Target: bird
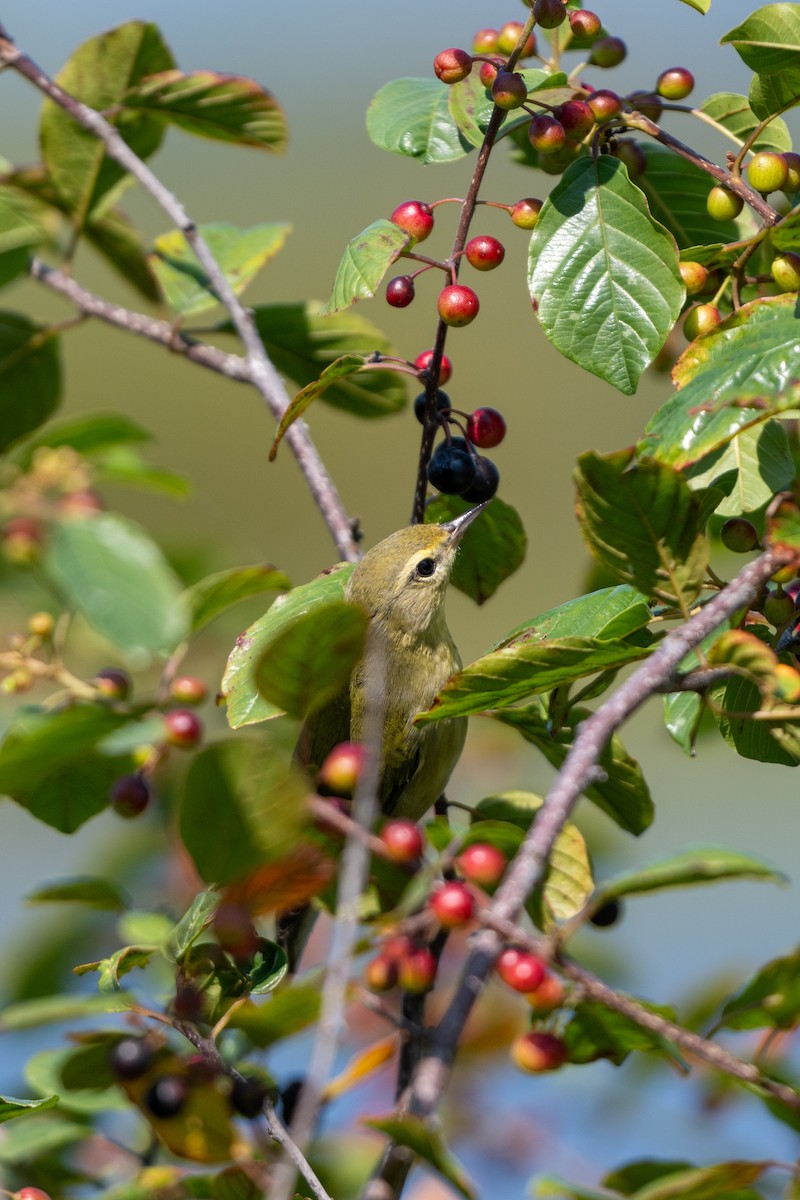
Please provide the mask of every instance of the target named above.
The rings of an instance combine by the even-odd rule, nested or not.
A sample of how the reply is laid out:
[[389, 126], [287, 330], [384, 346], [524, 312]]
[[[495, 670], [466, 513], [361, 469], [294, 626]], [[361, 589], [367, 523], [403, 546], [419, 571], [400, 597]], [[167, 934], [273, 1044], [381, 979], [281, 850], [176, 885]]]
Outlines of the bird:
[[[314, 775], [336, 745], [344, 742], [367, 743], [371, 709], [377, 695], [382, 708], [377, 769], [377, 798], [383, 816], [418, 821], [443, 793], [465, 742], [467, 718], [450, 718], [420, 726], [413, 724], [416, 714], [430, 707], [439, 691], [462, 664], [445, 619], [444, 603], [458, 547], [466, 530], [488, 505], [488, 499], [449, 522], [411, 525], [392, 534], [372, 548], [356, 566], [345, 589], [345, 598], [366, 612], [368, 633], [365, 653], [355, 665], [346, 684], [333, 699], [306, 717], [295, 751], [295, 760]], [[298, 957], [299, 929], [308, 925], [304, 909], [283, 914], [278, 923], [279, 940], [294, 961]]]

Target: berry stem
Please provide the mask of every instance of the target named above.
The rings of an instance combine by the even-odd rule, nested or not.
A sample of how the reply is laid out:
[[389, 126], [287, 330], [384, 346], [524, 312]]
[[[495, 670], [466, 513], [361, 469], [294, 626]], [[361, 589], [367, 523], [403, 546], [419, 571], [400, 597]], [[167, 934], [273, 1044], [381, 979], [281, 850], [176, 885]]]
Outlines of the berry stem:
[[[435, 433], [438, 426], [436, 419], [437, 395], [440, 371], [448, 327], [440, 318], [437, 325], [432, 358], [426, 383], [426, 408], [421, 440], [416, 484], [411, 519], [412, 524], [423, 523], [428, 482], [426, 468], [431, 455]], [[459, 260], [457, 256], [464, 250], [470, 225], [478, 200], [478, 195], [499, 128], [506, 115], [504, 110], [495, 105], [491, 114], [466, 195], [464, 199], [450, 257], [453, 281], [457, 279]], [[507, 62], [506, 70], [513, 71], [535, 23], [532, 11]]]

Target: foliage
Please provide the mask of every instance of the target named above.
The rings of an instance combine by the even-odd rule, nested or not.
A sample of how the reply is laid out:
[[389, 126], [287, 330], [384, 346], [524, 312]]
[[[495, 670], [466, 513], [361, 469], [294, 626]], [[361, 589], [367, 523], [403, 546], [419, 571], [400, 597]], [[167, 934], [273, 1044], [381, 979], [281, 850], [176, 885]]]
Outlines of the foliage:
[[[800, 1009], [797, 951], [775, 957], [719, 1002], [712, 1036], [684, 1030], [673, 1009], [618, 992], [584, 968], [573, 935], [646, 892], [732, 880], [782, 882], [771, 865], [735, 846], [694, 846], [603, 880], [571, 811], [582, 793], [624, 832], [644, 836], [655, 814], [645, 767], [627, 751], [617, 730], [641, 703], [663, 693], [665, 728], [690, 753], [704, 724], [763, 770], [800, 764], [798, 396], [800, 389], [800, 166], [785, 116], [800, 103], [800, 4], [765, 4], [723, 37], [753, 75], [747, 96], [718, 91], [691, 109], [662, 94], [598, 91], [583, 78], [603, 54], [581, 31], [579, 5], [537, 2], [527, 20], [470, 59], [460, 79], [408, 78], [385, 82], [370, 104], [366, 127], [376, 146], [422, 164], [475, 162], [449, 257], [429, 258], [418, 245], [453, 210], [415, 200], [372, 222], [347, 243], [327, 302], [276, 302], [246, 311], [237, 298], [283, 247], [291, 227], [277, 218], [243, 230], [223, 219], [196, 226], [147, 171], [167, 129], [277, 155], [286, 149], [288, 121], [277, 97], [253, 80], [208, 69], [181, 71], [155, 24], [132, 20], [79, 46], [52, 84], [1, 36], [0, 62], [46, 92], [40, 125], [41, 164], [7, 168], [0, 179], [0, 287], [27, 277], [61, 291], [81, 308], [256, 387], [278, 420], [270, 459], [286, 439], [346, 562], [294, 587], [282, 565], [245, 564], [185, 578], [150, 531], [105, 508], [99, 488], [119, 479], [176, 495], [187, 487], [180, 476], [147, 460], [145, 429], [114, 411], [58, 420], [64, 394], [63, 343], [73, 327], [9, 308], [0, 314], [0, 587], [38, 597], [24, 631], [9, 631], [0, 650], [0, 686], [15, 708], [0, 741], [0, 792], [50, 828], [71, 835], [109, 807], [123, 820], [159, 809], [159, 862], [171, 856], [191, 881], [183, 900], [140, 911], [113, 870], [36, 883], [28, 899], [71, 913], [70, 976], [43, 950], [53, 987], [31, 988], [0, 1012], [0, 1033], [70, 1025], [64, 1044], [32, 1054], [24, 1072], [28, 1098], [0, 1097], [2, 1183], [73, 1195], [96, 1183], [108, 1198], [289, 1196], [293, 1189], [276, 1145], [295, 1133], [302, 1186], [319, 1197], [356, 1195], [375, 1164], [355, 1156], [354, 1178], [344, 1182], [343, 1154], [325, 1173], [323, 1141], [312, 1136], [318, 1108], [393, 1062], [411, 1105], [367, 1118], [387, 1143], [386, 1195], [398, 1195], [416, 1157], [467, 1198], [476, 1194], [436, 1112], [445, 1081], [418, 1090], [427, 1022], [439, 1011], [437, 1054], [449, 1067], [466, 1019], [504, 942], [498, 975], [529, 998], [523, 1035], [493, 1032], [523, 1070], [542, 1071], [647, 1055], [688, 1072], [703, 1063], [757, 1095], [775, 1118], [797, 1128], [799, 1102], [775, 1036], [796, 1031]], [[450, 290], [465, 290], [460, 269], [497, 266], [506, 251], [466, 243], [479, 195], [531, 234], [519, 265], [541, 333], [563, 357], [627, 397], [657, 362], [671, 361], [673, 386], [633, 447], [582, 453], [574, 470], [577, 524], [597, 568], [596, 587], [518, 625], [472, 662], [461, 666], [424, 604], [380, 650], [381, 613], [397, 611], [402, 586], [434, 575], [442, 546], [463, 535], [450, 582], [480, 606], [516, 574], [528, 548], [524, 516], [495, 494], [497, 469], [479, 452], [499, 443], [441, 395], [449, 327], [468, 323], [441, 303], [429, 361], [403, 357], [354, 304], [375, 298], [388, 272], [400, 271], [404, 303], [441, 271]], [[316, 399], [357, 418], [382, 418], [404, 408], [406, 375], [425, 391], [412, 538], [384, 543], [360, 572], [354, 528], [327, 482], [302, 420]], [[381, 826], [384, 817], [422, 818], [413, 802], [474, 714], [516, 731], [557, 774], [547, 798], [514, 788], [485, 796], [463, 821], [455, 794], [438, 804], [406, 857]], [[773, 1155], [708, 1165], [643, 1159], [609, 1174], [598, 1191], [545, 1176], [538, 1195], [758, 1198]], [[182, 672], [211, 621], [264, 593], [272, 602], [209, 672], [229, 733], [209, 736], [192, 706], [207, 699], [208, 683]], [[358, 958], [369, 953], [364, 978], [375, 991], [403, 988], [402, 1018], [390, 999], [370, 1006], [404, 1024], [406, 1043], [379, 1036], [331, 1078], [345, 1002], [368, 1011]], [[84, 242], [170, 321], [159, 321], [76, 291], [72, 258]], [[317, 1037], [307, 1087], [274, 1082], [268, 1050], [305, 1030]], [[544, 196], [510, 205], [491, 199], [491, 156], [506, 147]], [[436, 973], [449, 929], [470, 923], [477, 932], [451, 1006]], [[136, 181], [161, 202], [170, 221], [150, 247], [118, 203]], [[336, 917], [333, 950], [324, 970], [295, 968], [311, 916], [325, 909]], [[721, 168], [661, 128], [662, 108], [714, 128]], [[715, 1038], [719, 1030], [770, 1030], [755, 1062], [744, 1062]], [[672, 334], [698, 303], [711, 324], [678, 355]], [[242, 339], [243, 356], [218, 348], [191, 320], [222, 305], [213, 334]], [[749, 185], [747, 167], [765, 153], [781, 180], [766, 196]], [[464, 920], [436, 908], [440, 886], [461, 874]], [[137, 1116], [129, 1147], [106, 1141], [111, 1110]], [[465, 469], [470, 482], [456, 486], [430, 465], [436, 436], [449, 470]], [[524, 102], [505, 104], [491, 70], [514, 73]], [[111, 1156], [107, 1181], [90, 1178], [85, 1142]], [[557, 145], [545, 150], [530, 127], [539, 114], [555, 118]], [[512, 981], [525, 957], [542, 962], [538, 987]], [[399, 733], [387, 705], [399, 692], [412, 708]], [[111, 647], [124, 667], [85, 666], [99, 646]], [[707, 192], [722, 182], [734, 200], [715, 217]], [[487, 852], [500, 871], [481, 877], [466, 865]], [[733, 580], [719, 540], [746, 563]], [[253, 1133], [255, 1116], [265, 1117], [275, 1141]], [[390, 713], [376, 736], [373, 708]], [[685, 0], [700, 17], [711, 0]], [[131, 838], [131, 874], [143, 870]]]

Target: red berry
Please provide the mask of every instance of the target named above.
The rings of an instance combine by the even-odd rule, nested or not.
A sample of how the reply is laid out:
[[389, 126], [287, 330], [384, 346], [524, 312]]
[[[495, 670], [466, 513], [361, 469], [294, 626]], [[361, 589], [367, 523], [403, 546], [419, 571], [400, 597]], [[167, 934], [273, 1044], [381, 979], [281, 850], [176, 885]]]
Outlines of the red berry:
[[403, 202], [392, 213], [390, 219], [401, 228], [411, 235], [415, 242], [421, 242], [428, 237], [433, 227], [434, 221], [432, 210], [427, 203], [416, 200]]
[[130, 820], [140, 815], [147, 807], [150, 802], [152, 794], [150, 785], [146, 778], [139, 773], [122, 776], [112, 784], [109, 794], [112, 806], [117, 815]]
[[390, 821], [385, 824], [380, 833], [380, 838], [392, 860], [398, 863], [405, 864], [415, 863], [421, 856], [424, 844], [422, 835], [418, 825], [409, 819], [398, 818]]
[[515, 203], [510, 210], [511, 218], [514, 224], [521, 228], [532, 229], [537, 225], [543, 202], [535, 198], [524, 198]]
[[398, 968], [396, 960], [385, 954], [379, 954], [368, 962], [364, 969], [364, 981], [369, 990], [378, 993], [390, 992], [398, 983]]
[[533, 992], [527, 993], [525, 997], [532, 1009], [535, 1016], [540, 1017], [546, 1015], [563, 1004], [565, 997], [565, 989], [560, 980], [554, 975], [547, 972], [543, 980]]
[[21, 516], [9, 519], [2, 528], [2, 552], [7, 561], [17, 566], [28, 566], [38, 561], [44, 536], [44, 525], [38, 518]]
[[565, 0], [535, 0], [533, 7], [533, 13], [536, 23], [543, 28], [554, 28], [560, 25], [566, 18], [566, 11]]
[[183, 704], [198, 705], [203, 703], [208, 695], [208, 689], [204, 681], [196, 676], [186, 675], [176, 677], [171, 683], [169, 691], [170, 699]]
[[527, 100], [527, 88], [524, 78], [519, 72], [498, 71], [491, 88], [492, 99], [497, 106], [505, 110], [510, 110], [520, 107]]
[[486, 61], [481, 62], [479, 70], [479, 77], [482, 84], [487, 90], [491, 90], [491, 88], [499, 70], [504, 66], [505, 60], [499, 57], [495, 57], [492, 62]]
[[619, 37], [608, 36], [595, 41], [592, 47], [589, 60], [590, 64], [603, 68], [610, 68], [615, 67], [623, 61], [627, 54], [627, 48], [625, 42]]
[[439, 316], [448, 326], [461, 327], [471, 323], [477, 315], [479, 310], [479, 300], [477, 294], [469, 287], [459, 284], [453, 284], [445, 287], [439, 295], [437, 305]]
[[495, 968], [498, 975], [507, 985], [517, 991], [526, 993], [534, 991], [541, 983], [545, 974], [545, 968], [541, 960], [531, 953], [516, 947], [508, 947], [502, 951], [497, 960]]
[[415, 296], [414, 280], [408, 275], [391, 278], [386, 288], [386, 300], [391, 307], [404, 308], [412, 302]]
[[568, 137], [579, 140], [591, 131], [595, 123], [595, 116], [587, 102], [581, 100], [568, 100], [557, 110], [555, 114]]
[[476, 906], [474, 896], [466, 885], [457, 881], [447, 881], [440, 886], [430, 899], [429, 904], [430, 909], [444, 928], [453, 930], [466, 924], [474, 917]]
[[485, 888], [495, 886], [503, 876], [507, 865], [507, 858], [497, 847], [490, 843], [474, 843], [464, 849], [455, 861], [460, 872], [471, 882]]
[[461, 81], [470, 74], [473, 61], [471, 55], [459, 48], [449, 48], [442, 51], [435, 57], [433, 65], [435, 73], [440, 80], [448, 85]]
[[[441, 361], [439, 377], [439, 383], [442, 385], [446, 384], [452, 376], [452, 364], [448, 356], [443, 355]], [[421, 352], [414, 361], [414, 365], [421, 371], [428, 371], [433, 358], [433, 349]]]
[[334, 747], [321, 766], [317, 778], [317, 786], [321, 794], [338, 796], [348, 798], [352, 797], [367, 761], [367, 749], [362, 743], [344, 742]]
[[601, 23], [599, 16], [590, 10], [582, 9], [576, 9], [569, 13], [568, 16], [572, 32], [575, 38], [588, 42], [594, 41], [600, 33]]
[[470, 239], [465, 248], [465, 255], [472, 266], [481, 271], [490, 271], [501, 264], [505, 255], [505, 250], [501, 242], [489, 235], [480, 235]]
[[547, 113], [542, 113], [533, 118], [528, 129], [528, 136], [533, 148], [542, 153], [551, 153], [560, 149], [566, 144], [566, 134], [563, 126], [556, 118]]
[[673, 101], [678, 101], [688, 96], [694, 87], [695, 81], [693, 75], [686, 67], [675, 67], [663, 71], [658, 77], [656, 84], [656, 91], [664, 98]]
[[598, 123], [605, 123], [619, 116], [622, 110], [622, 101], [618, 94], [608, 89], [599, 89], [590, 95], [587, 102]]
[[476, 33], [473, 39], [473, 52], [477, 54], [494, 54], [498, 49], [498, 41], [499, 31], [491, 28], [483, 28]]
[[422, 994], [430, 990], [433, 986], [437, 969], [437, 960], [431, 951], [426, 947], [410, 947], [398, 962], [398, 971], [399, 985], [403, 990], [413, 994]]
[[558, 1069], [566, 1061], [567, 1055], [566, 1047], [561, 1039], [552, 1034], [531, 1031], [515, 1039], [511, 1047], [511, 1057], [515, 1064], [525, 1072], [536, 1073]]
[[476, 409], [469, 417], [467, 423], [467, 437], [472, 444], [482, 449], [493, 448], [502, 442], [506, 432], [506, 423], [501, 413], [495, 409], [487, 406]]
[[50, 1195], [41, 1189], [30, 1186], [25, 1186], [17, 1192], [12, 1194], [16, 1200], [51, 1200]]
[[195, 747], [202, 738], [203, 728], [200, 718], [191, 710], [178, 708], [169, 711], [164, 715], [165, 739], [168, 744], [176, 747], [189, 749]]

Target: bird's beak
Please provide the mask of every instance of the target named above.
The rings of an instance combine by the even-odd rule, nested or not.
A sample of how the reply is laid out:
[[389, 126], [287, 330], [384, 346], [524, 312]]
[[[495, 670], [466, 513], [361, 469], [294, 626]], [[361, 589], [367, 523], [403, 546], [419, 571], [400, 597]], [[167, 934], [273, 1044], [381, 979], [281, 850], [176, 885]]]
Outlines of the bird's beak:
[[487, 506], [492, 501], [489, 499], [476, 506], [460, 516], [449, 522], [443, 523], [442, 527], [448, 531], [448, 540], [453, 546], [457, 546], [466, 530], [475, 519]]

